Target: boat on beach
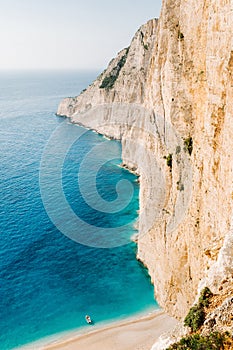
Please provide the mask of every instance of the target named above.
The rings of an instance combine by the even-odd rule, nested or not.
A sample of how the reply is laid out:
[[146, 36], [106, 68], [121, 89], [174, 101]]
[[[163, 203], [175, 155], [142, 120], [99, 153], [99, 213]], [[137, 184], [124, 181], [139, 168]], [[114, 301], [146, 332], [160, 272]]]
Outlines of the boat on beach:
[[87, 316], [86, 314], [85, 319], [88, 324], [91, 324], [92, 322], [92, 320], [90, 316], [88, 314]]

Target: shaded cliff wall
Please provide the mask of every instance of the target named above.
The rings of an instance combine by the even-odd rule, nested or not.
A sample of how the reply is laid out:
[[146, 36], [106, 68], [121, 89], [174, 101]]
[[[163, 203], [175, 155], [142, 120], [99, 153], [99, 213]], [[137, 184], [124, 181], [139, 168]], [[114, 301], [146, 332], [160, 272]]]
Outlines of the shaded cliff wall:
[[109, 136], [122, 140], [122, 161], [141, 175], [138, 256], [148, 268], [155, 286], [155, 295], [161, 306], [173, 315], [180, 317], [184, 315], [194, 300], [200, 280], [204, 278], [218, 257], [218, 253], [230, 228], [232, 209], [233, 190], [232, 186], [233, 116], [233, 6], [231, 0], [164, 0], [159, 20], [151, 20], [140, 28], [133, 39], [129, 49], [122, 50], [115, 59], [111, 61], [106, 71], [78, 97], [62, 100], [57, 113], [70, 117], [72, 121], [94, 129]]

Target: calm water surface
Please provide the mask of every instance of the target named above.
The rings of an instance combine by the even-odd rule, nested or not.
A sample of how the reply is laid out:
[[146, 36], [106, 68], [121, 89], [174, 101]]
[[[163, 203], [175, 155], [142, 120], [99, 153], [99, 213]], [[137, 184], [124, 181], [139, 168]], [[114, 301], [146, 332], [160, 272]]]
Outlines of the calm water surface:
[[[136, 246], [132, 243], [111, 249], [101, 249], [83, 245], [73, 241], [60, 232], [50, 220], [45, 210], [41, 197], [39, 182], [40, 161], [45, 147], [52, 133], [58, 126], [64, 128], [68, 121], [55, 115], [59, 101], [64, 97], [76, 95], [94, 79], [98, 72], [40, 72], [34, 73], [6, 72], [0, 74], [0, 137], [1, 151], [0, 192], [1, 196], [0, 209], [1, 216], [0, 229], [0, 350], [6, 350], [61, 332], [85, 326], [84, 314], [90, 313], [97, 324], [102, 321], [126, 317], [158, 306], [153, 299], [153, 290], [146, 271], [135, 259]], [[95, 210], [85, 202], [78, 185], [77, 176], [81, 163], [91, 149], [105, 142], [104, 138], [88, 131], [80, 141], [73, 144], [65, 159], [62, 174], [64, 194], [72, 210], [88, 224], [111, 229], [127, 224], [129, 228], [128, 237], [135, 233], [134, 224], [137, 217], [139, 188], [134, 175], [119, 167], [121, 150], [120, 144], [114, 141], [109, 141], [109, 146], [114, 145], [115, 158], [105, 163], [99, 170], [96, 179], [97, 190], [105, 201], [112, 201], [117, 198], [116, 185], [121, 180], [127, 180], [133, 189], [132, 200], [118, 213], [107, 213]], [[63, 209], [60, 202], [55, 202], [54, 207], [68, 226], [68, 218], [62, 215]], [[84, 182], [87, 193], [92, 194], [93, 189], [89, 181]], [[91, 157], [87, 171], [90, 175], [94, 168]], [[93, 164], [102, 154], [97, 153], [93, 159]], [[69, 136], [64, 132], [64, 143]], [[59, 155], [53, 150], [55, 158]]]

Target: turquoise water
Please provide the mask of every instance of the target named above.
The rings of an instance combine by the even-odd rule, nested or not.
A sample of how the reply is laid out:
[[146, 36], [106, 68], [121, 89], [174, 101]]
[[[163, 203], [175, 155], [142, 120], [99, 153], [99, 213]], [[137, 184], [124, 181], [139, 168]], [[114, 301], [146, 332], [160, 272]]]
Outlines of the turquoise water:
[[[41, 160], [46, 146], [54, 130], [61, 129], [60, 146], [66, 143], [74, 129], [83, 134], [84, 129], [69, 124], [68, 120], [55, 116], [58, 103], [63, 97], [75, 95], [95, 78], [97, 72], [54, 72], [24, 73], [0, 73], [0, 133], [1, 153], [0, 192], [1, 196], [0, 209], [1, 216], [0, 227], [1, 236], [0, 249], [0, 350], [6, 350], [61, 332], [87, 326], [84, 320], [85, 314], [91, 314], [96, 325], [103, 321], [127, 317], [150, 308], [156, 308], [157, 304], [153, 299], [153, 289], [146, 271], [135, 259], [136, 246], [128, 238], [135, 233], [134, 224], [137, 217], [139, 188], [134, 175], [119, 167], [121, 150], [120, 143], [113, 141], [107, 141], [101, 136], [89, 131], [71, 145], [66, 155], [61, 173], [64, 196], [73, 212], [87, 226], [77, 227], [78, 234], [74, 241], [58, 230], [44, 208], [40, 186]], [[124, 194], [133, 194], [125, 205], [125, 195], [121, 198], [123, 205], [118, 207], [116, 213], [98, 210], [86, 202], [94, 196], [94, 189], [90, 177], [96, 170], [95, 165], [97, 160], [101, 160], [101, 166], [96, 174], [96, 186], [98, 193], [105, 202], [117, 201], [116, 187], [120, 180], [128, 180], [124, 184]], [[113, 248], [99, 248], [89, 245], [91, 234], [87, 227], [106, 230], [111, 237], [109, 246], [113, 246], [119, 235], [124, 235], [129, 243]], [[60, 200], [54, 200], [55, 211], [65, 227], [72, 226]], [[102, 145], [112, 150], [111, 158], [103, 162]], [[57, 174], [58, 170], [49, 164], [46, 176]], [[51, 160], [59, 158], [60, 147], [54, 147]], [[86, 239], [88, 246], [78, 243], [80, 237]], [[86, 166], [82, 170], [82, 179], [79, 175], [82, 163]], [[48, 182], [47, 187], [49, 194], [53, 192]], [[95, 153], [91, 155], [91, 149], [98, 149]], [[120, 231], [124, 224], [127, 230]], [[83, 163], [88, 156], [88, 164]]]

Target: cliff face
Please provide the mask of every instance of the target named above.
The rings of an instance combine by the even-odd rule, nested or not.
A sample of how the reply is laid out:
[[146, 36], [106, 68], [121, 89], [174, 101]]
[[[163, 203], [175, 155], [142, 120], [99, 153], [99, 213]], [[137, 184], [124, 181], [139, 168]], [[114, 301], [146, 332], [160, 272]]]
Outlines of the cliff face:
[[[121, 139], [123, 162], [141, 175], [138, 256], [148, 268], [155, 286], [155, 295], [161, 306], [173, 315], [180, 317], [186, 313], [195, 298], [199, 284], [204, 284], [208, 280], [217, 293], [218, 283], [227, 274], [233, 274], [233, 267], [228, 260], [224, 258], [224, 246], [233, 246], [230, 238], [233, 192], [232, 184], [233, 166], [233, 122], [233, 3], [229, 0], [164, 0], [160, 19], [150, 21], [138, 30], [129, 48], [121, 51], [115, 59], [111, 61], [106, 71], [78, 97], [65, 99], [60, 104], [58, 114], [70, 117], [73, 122], [78, 123], [114, 138]], [[224, 269], [219, 268], [217, 277], [214, 267], [220, 259], [224, 265]]]

